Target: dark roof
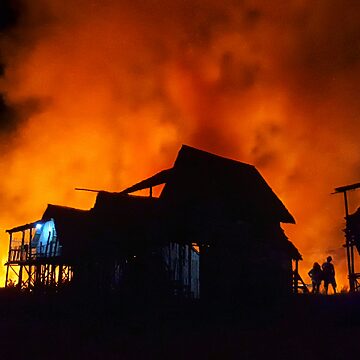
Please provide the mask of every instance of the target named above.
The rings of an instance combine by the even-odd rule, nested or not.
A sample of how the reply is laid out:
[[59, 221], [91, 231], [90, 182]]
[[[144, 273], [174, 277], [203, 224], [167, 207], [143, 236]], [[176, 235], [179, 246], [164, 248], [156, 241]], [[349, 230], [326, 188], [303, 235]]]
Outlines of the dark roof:
[[63, 247], [63, 254], [65, 258], [74, 258], [96, 255], [100, 256], [118, 251], [125, 253], [130, 252], [139, 247], [144, 246], [150, 241], [151, 227], [156, 213], [153, 209], [158, 199], [152, 198], [135, 196], [124, 194], [106, 192], [102, 191], [98, 193], [94, 207], [90, 210], [82, 210], [61, 206], [53, 205], [49, 205], [43, 215], [42, 221], [47, 221], [54, 218], [58, 238], [60, 243]]
[[89, 212], [88, 210], [83, 210], [64, 206], [49, 204], [48, 205], [43, 215], [41, 220], [44, 221], [50, 221], [48, 220], [59, 218], [70, 221], [77, 221], [80, 219], [84, 218]]
[[292, 259], [297, 260], [303, 260], [302, 256], [298, 249], [296, 247], [291, 241], [287, 240], [285, 244], [285, 250], [291, 255]]
[[268, 221], [277, 221], [287, 223], [295, 223], [295, 220], [255, 167], [251, 165], [223, 157], [185, 145], [183, 145], [179, 152], [173, 168], [165, 170], [123, 191], [127, 193], [164, 183], [165, 186], [160, 196], [169, 206], [178, 207], [184, 206], [188, 209], [195, 209], [197, 214], [204, 210], [207, 214], [216, 212], [221, 213], [225, 216], [232, 216], [242, 219], [260, 219]]
[[[216, 234], [223, 234], [218, 239], [227, 237], [220, 229], [234, 229], [235, 234], [239, 223], [246, 223], [250, 226], [267, 228], [274, 225], [279, 226], [279, 222], [294, 222], [293, 218], [254, 166], [229, 159], [187, 146], [183, 145], [172, 168], [163, 171], [119, 193], [99, 191], [94, 206], [91, 210], [82, 210], [49, 204], [43, 215], [42, 221], [54, 219], [59, 240], [68, 256], [79, 257], [85, 253], [118, 251], [127, 252], [156, 244], [164, 240], [206, 242]], [[158, 185], [165, 182], [165, 186], [159, 198], [128, 195], [129, 192]], [[294, 258], [301, 257], [295, 246], [276, 230], [273, 239], [267, 236], [269, 244], [275, 244], [275, 238], [282, 239], [281, 246], [285, 246]], [[8, 231], [20, 231], [37, 223], [32, 223]]]
[[129, 217], [139, 218], [142, 216], [147, 216], [149, 211], [153, 209], [159, 198], [141, 196], [137, 196], [131, 195], [124, 193], [120, 193], [100, 191], [97, 196], [94, 206], [92, 210], [95, 214], [107, 216], [115, 216], [119, 222], [123, 222]]
[[55, 226], [58, 238], [60, 243], [63, 247], [63, 254], [64, 258], [72, 258], [82, 256], [85, 252], [85, 246], [91, 246], [94, 240], [93, 235], [93, 224], [90, 217], [90, 212], [87, 210], [83, 210], [62, 206], [49, 204], [46, 209], [42, 217], [42, 221], [48, 221], [52, 219], [55, 221]]
[[281, 226], [273, 226], [270, 233], [269, 231], [266, 235], [267, 238], [271, 237], [271, 243], [273, 247], [274, 248], [287, 253], [291, 256], [292, 259], [297, 260], [302, 260], [302, 256], [298, 250], [293, 243], [289, 240]]
[[11, 233], [23, 231], [37, 227], [35, 226], [43, 221], [39, 220], [38, 221], [22, 225], [15, 227], [11, 229], [6, 230], [9, 234]]
[[91, 210], [92, 216], [96, 225], [96, 236], [100, 239], [106, 239], [106, 241], [112, 248], [125, 253], [133, 252], [137, 250], [145, 250], [148, 246], [152, 246], [156, 244], [158, 240], [156, 235], [158, 223], [156, 220], [158, 215], [157, 209], [158, 199], [153, 197], [135, 196], [121, 193], [99, 192], [94, 206]]
[[122, 191], [122, 193], [128, 194], [136, 191], [145, 189], [159, 185], [163, 184], [169, 181], [171, 175], [173, 171], [173, 168], [169, 168], [171, 169], [166, 169], [161, 171], [157, 173], [151, 177], [144, 180]]

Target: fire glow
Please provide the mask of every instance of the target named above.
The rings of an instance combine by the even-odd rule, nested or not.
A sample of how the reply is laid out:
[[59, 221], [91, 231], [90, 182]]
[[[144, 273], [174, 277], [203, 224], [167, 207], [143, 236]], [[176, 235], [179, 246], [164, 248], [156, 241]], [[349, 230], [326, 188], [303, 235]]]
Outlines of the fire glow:
[[[303, 279], [314, 261], [323, 262], [329, 253], [333, 256], [340, 287], [347, 284], [342, 228], [344, 224], [342, 198], [329, 196], [335, 187], [360, 181], [360, 145], [358, 139], [360, 75], [360, 4], [339, 8], [327, 1], [299, 1], [285, 2], [247, 1], [242, 2], [205, 0], [199, 1], [61, 1], [23, 0], [18, 23], [0, 37], [6, 74], [0, 79], [0, 92], [5, 93], [7, 104], [19, 113], [18, 128], [11, 133], [1, 133], [1, 166], [0, 250], [3, 264], [7, 254], [7, 239], [3, 230], [39, 218], [48, 202], [87, 209], [93, 205], [94, 196], [72, 190], [77, 186], [118, 191], [171, 165], [174, 156], [183, 142], [218, 154], [255, 165], [295, 218], [298, 225], [285, 226], [286, 233], [303, 255], [302, 271]], [[352, 212], [359, 203], [355, 192], [350, 205]]]

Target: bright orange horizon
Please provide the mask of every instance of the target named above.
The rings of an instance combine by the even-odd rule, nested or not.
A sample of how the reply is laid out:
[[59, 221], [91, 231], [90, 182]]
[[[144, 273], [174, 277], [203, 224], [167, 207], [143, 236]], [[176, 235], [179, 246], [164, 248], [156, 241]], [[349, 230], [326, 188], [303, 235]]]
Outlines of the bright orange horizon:
[[[304, 256], [300, 271], [306, 283], [310, 282], [307, 273], [314, 261], [322, 263], [329, 254], [333, 257], [340, 289], [347, 284], [343, 229], [344, 221], [343, 198], [329, 195], [335, 187], [360, 181], [360, 143], [358, 139], [360, 107], [360, 66], [359, 43], [360, 3], [347, 7], [321, 1], [266, 2], [262, 0], [241, 2], [205, 0], [185, 1], [96, 1], [24, 0], [17, 25], [0, 36], [6, 73], [0, 79], [0, 90], [9, 106], [16, 110], [18, 119], [16, 131], [0, 133], [1, 162], [0, 257], [5, 263], [8, 241], [4, 230], [39, 218], [48, 202], [86, 209], [92, 207], [94, 195], [73, 190], [80, 187], [118, 191], [158, 171], [171, 166], [182, 143], [255, 165], [295, 218], [297, 225], [284, 225], [287, 235]], [[350, 208], [353, 212], [360, 203], [360, 191], [351, 194]], [[1, 267], [0, 286], [5, 275]]]

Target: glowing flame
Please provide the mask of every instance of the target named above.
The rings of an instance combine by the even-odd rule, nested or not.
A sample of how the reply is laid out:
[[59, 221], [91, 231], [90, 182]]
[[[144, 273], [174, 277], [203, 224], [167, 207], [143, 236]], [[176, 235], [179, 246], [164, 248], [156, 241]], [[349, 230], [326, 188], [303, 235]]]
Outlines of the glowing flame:
[[[299, 1], [285, 2], [247, 1], [242, 2], [205, 0], [199, 1], [62, 1], [24, 0], [17, 25], [0, 37], [4, 50], [5, 75], [0, 80], [0, 91], [5, 94], [8, 105], [16, 109], [19, 119], [17, 131], [1, 134], [0, 222], [2, 229], [38, 219], [48, 202], [83, 208], [91, 207], [94, 199], [91, 195], [72, 191], [77, 186], [116, 191], [171, 165], [182, 142], [253, 164], [257, 167], [297, 220], [297, 226], [286, 226], [287, 234], [304, 255], [303, 269], [304, 277], [314, 261], [322, 262], [330, 252], [333, 256], [340, 284], [345, 284], [345, 271], [342, 226], [343, 211], [341, 198], [329, 195], [334, 187], [359, 181], [360, 144], [358, 140], [359, 94], [359, 43], [360, 3], [348, 8], [325, 1]], [[6, 258], [7, 238], [1, 234], [2, 261]]]

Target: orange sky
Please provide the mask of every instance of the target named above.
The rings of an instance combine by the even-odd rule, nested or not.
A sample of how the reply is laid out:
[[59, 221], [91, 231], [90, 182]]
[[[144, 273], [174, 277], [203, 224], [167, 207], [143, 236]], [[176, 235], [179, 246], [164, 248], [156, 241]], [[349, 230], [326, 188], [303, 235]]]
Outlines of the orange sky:
[[[360, 181], [360, 144], [358, 139], [360, 110], [360, 2], [348, 1], [346, 7], [339, 2], [296, 0], [287, 2], [279, 1], [192, 0], [102, 1], [24, 0], [19, 3], [20, 17], [15, 26], [0, 34], [1, 55], [6, 70], [0, 80], [0, 92], [4, 94], [7, 105], [17, 112], [17, 126], [13, 131], [0, 131], [0, 255], [5, 262], [7, 243], [5, 229], [40, 218], [48, 202], [87, 209], [93, 205], [94, 194], [73, 191], [75, 186], [118, 191], [172, 164], [180, 147], [184, 143], [255, 165], [295, 218], [298, 224], [285, 226], [286, 232], [305, 258], [301, 266], [306, 282], [310, 282], [306, 274], [314, 261], [323, 262], [329, 253], [333, 256], [340, 285], [346, 285], [342, 227], [344, 215], [342, 197], [330, 195], [334, 187]], [[351, 195], [351, 210], [355, 210], [359, 204], [356, 192]]]

